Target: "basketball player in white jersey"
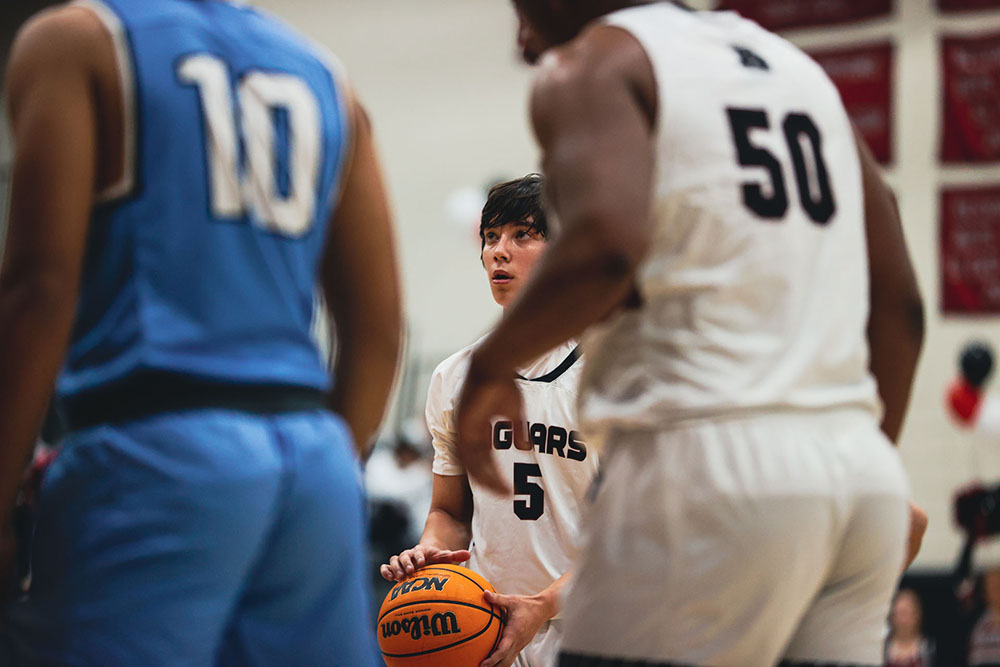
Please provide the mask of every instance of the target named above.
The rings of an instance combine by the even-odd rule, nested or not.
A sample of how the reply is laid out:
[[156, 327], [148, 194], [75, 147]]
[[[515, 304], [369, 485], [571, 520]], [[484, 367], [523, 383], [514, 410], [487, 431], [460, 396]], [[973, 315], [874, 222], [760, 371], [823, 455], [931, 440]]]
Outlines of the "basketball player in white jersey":
[[[392, 558], [381, 570], [385, 578], [399, 581], [424, 564], [469, 561], [468, 566], [485, 577], [502, 595], [487, 594], [487, 599], [507, 609], [507, 621], [496, 650], [484, 660], [481, 667], [548, 667], [555, 662], [560, 637], [559, 596], [580, 543], [579, 523], [584, 497], [597, 468], [597, 455], [577, 431], [576, 400], [581, 364], [574, 341], [565, 341], [519, 366], [516, 388], [524, 398], [529, 451], [514, 448], [514, 433], [526, 427], [505, 421], [483, 426], [501, 466], [503, 479], [515, 490], [512, 498], [498, 498], [467, 478], [455, 452], [454, 409], [470, 356], [478, 343], [466, 347], [442, 362], [434, 372], [428, 394], [426, 416], [435, 451], [432, 505], [419, 545]], [[492, 187], [481, 220], [482, 259], [496, 303], [506, 308], [524, 285], [547, 244], [549, 228], [541, 202], [542, 179], [536, 174]]]
[[526, 58], [541, 58], [531, 109], [552, 205], [563, 226], [532, 278], [496, 328], [473, 352], [456, 415], [460, 458], [474, 484], [509, 493], [481, 433], [493, 415], [521, 415], [513, 369], [541, 352], [587, 331], [580, 399], [581, 423], [592, 445], [604, 441], [601, 488], [588, 512], [582, 558], [566, 599], [562, 665], [689, 665], [721, 667], [822, 664], [877, 665], [891, 596], [906, 554], [908, 481], [895, 448], [923, 335], [922, 307], [893, 198], [868, 152], [857, 140], [836, 90], [819, 66], [791, 44], [732, 13], [694, 13], [674, 4], [613, 0], [514, 0], [523, 20], [519, 36]]

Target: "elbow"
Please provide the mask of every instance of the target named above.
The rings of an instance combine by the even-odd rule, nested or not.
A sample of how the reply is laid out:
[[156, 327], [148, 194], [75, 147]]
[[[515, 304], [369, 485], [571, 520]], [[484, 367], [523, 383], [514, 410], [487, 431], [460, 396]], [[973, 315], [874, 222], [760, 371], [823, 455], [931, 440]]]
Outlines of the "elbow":
[[394, 309], [386, 309], [382, 312], [358, 312], [352, 317], [343, 317], [338, 320], [337, 336], [343, 350], [351, 355], [362, 355], [371, 360], [378, 359], [393, 365], [398, 364], [402, 353], [404, 334], [404, 327], [401, 313]]
[[628, 254], [609, 249], [603, 249], [592, 256], [591, 268], [587, 271], [592, 277], [597, 279], [598, 284], [610, 288], [620, 284], [631, 284], [637, 264]]
[[76, 281], [62, 271], [46, 271], [30, 271], [8, 272], [0, 278], [0, 309], [4, 313], [0, 317], [0, 321], [30, 313], [36, 313], [43, 319], [57, 321], [61, 318], [70, 320], [74, 311], [77, 287]]
[[581, 238], [587, 245], [585, 251], [591, 259], [591, 270], [606, 282], [615, 284], [632, 281], [634, 275], [645, 255], [646, 243], [636, 235], [632, 235], [620, 228], [609, 227], [591, 234], [585, 239]]
[[909, 299], [905, 305], [905, 318], [907, 329], [912, 340], [918, 349], [922, 348], [926, 333], [926, 313], [923, 301], [917, 293]]
[[923, 346], [926, 334], [926, 313], [924, 303], [915, 285], [908, 289], [902, 288], [876, 290], [871, 293], [871, 305], [867, 335], [873, 353], [884, 356], [895, 357], [899, 363], [915, 363]]

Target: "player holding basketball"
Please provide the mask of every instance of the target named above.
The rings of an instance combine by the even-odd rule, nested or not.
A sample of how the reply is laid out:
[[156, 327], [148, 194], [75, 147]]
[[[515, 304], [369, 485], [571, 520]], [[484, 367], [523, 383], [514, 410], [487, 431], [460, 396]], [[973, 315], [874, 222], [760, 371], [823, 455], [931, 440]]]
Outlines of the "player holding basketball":
[[[375, 666], [379, 659], [368, 617], [358, 451], [366, 448], [383, 414], [399, 355], [402, 319], [390, 219], [368, 121], [344, 78], [320, 52], [283, 24], [240, 3], [191, 1], [103, 0], [64, 6], [36, 17], [19, 33], [6, 75], [7, 96], [16, 146], [9, 236], [0, 279], [0, 500], [5, 536], [16, 489], [55, 379], [71, 432], [41, 491], [32, 588], [27, 599], [4, 609], [18, 664], [159, 665], [233, 664]], [[310, 333], [317, 279], [334, 313], [338, 346], [335, 389]]]
[[907, 479], [895, 448], [923, 335], [922, 306], [893, 198], [867, 149], [857, 141], [836, 90], [820, 68], [793, 45], [732, 13], [695, 13], [666, 2], [514, 0], [522, 19], [519, 41], [528, 60], [543, 56], [531, 106], [552, 205], [563, 226], [525, 289], [494, 331], [473, 351], [456, 415], [460, 458], [474, 484], [509, 493], [482, 434], [492, 416], [522, 414], [513, 370], [537, 354], [588, 330], [580, 398], [581, 422], [592, 443], [607, 442], [601, 487], [590, 510], [581, 561], [566, 600], [563, 665], [666, 665], [879, 664], [884, 622], [904, 555], [907, 530]]
[[[380, 569], [385, 578], [399, 581], [424, 564], [470, 561], [469, 567], [484, 576], [503, 595], [486, 594], [489, 601], [507, 609], [507, 621], [496, 650], [482, 662], [483, 667], [546, 667], [555, 661], [561, 621], [552, 621], [559, 608], [559, 595], [579, 546], [579, 522], [584, 496], [597, 468], [597, 453], [584, 442], [577, 429], [575, 402], [581, 364], [574, 341], [566, 341], [519, 365], [516, 387], [528, 407], [525, 414], [530, 452], [513, 447], [514, 433], [523, 426], [503, 421], [484, 427], [501, 463], [503, 477], [514, 487], [515, 498], [498, 498], [467, 477], [455, 454], [454, 406], [474, 344], [449, 357], [435, 370], [428, 393], [426, 417], [435, 450], [432, 506], [419, 545], [394, 557]], [[492, 187], [480, 221], [481, 257], [495, 302], [507, 309], [529, 278], [547, 243], [550, 228], [541, 202], [542, 179], [536, 174]]]

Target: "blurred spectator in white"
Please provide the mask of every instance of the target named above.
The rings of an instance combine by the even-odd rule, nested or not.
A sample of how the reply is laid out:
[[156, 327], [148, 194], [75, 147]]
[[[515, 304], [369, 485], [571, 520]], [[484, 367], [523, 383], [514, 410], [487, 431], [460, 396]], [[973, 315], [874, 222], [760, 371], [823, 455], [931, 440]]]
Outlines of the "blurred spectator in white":
[[[395, 440], [386, 446], [376, 447], [366, 466], [365, 479], [369, 503], [372, 509], [372, 541], [376, 542], [376, 537], [397, 539], [408, 545], [418, 540], [423, 527], [423, 521], [430, 508], [433, 478], [431, 470], [430, 439], [421, 419], [415, 419], [405, 425]], [[391, 535], [375, 535], [386, 532], [386, 526], [375, 526], [378, 512], [394, 513], [381, 507], [386, 504], [393, 506], [406, 524], [403, 534]], [[379, 542], [391, 540], [379, 538]]]
[[1000, 538], [993, 537], [977, 543], [975, 551], [976, 569], [982, 573], [982, 588], [986, 609], [976, 624], [970, 637], [969, 658], [969, 667], [1000, 667]]
[[884, 660], [885, 667], [932, 667], [936, 666], [934, 642], [923, 635], [922, 624], [922, 604], [918, 595], [911, 589], [900, 589], [893, 602], [890, 618], [890, 634], [886, 642]]
[[379, 564], [418, 541], [423, 527], [423, 521], [430, 509], [433, 475], [431, 469], [430, 438], [422, 419], [415, 419], [404, 427], [394, 440], [376, 446], [365, 467], [365, 481], [368, 499], [369, 523], [369, 560], [374, 593], [373, 611], [376, 616], [383, 599], [393, 585], [378, 574]]

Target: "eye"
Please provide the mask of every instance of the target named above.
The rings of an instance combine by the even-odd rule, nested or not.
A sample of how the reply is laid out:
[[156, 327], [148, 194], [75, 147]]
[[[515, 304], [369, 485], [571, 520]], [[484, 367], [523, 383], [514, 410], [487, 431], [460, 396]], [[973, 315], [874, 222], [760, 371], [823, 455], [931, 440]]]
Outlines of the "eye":
[[485, 232], [484, 238], [487, 243], [495, 243], [498, 238], [496, 232]]
[[533, 235], [529, 229], [526, 228], [518, 230], [516, 238], [520, 239], [533, 238]]

